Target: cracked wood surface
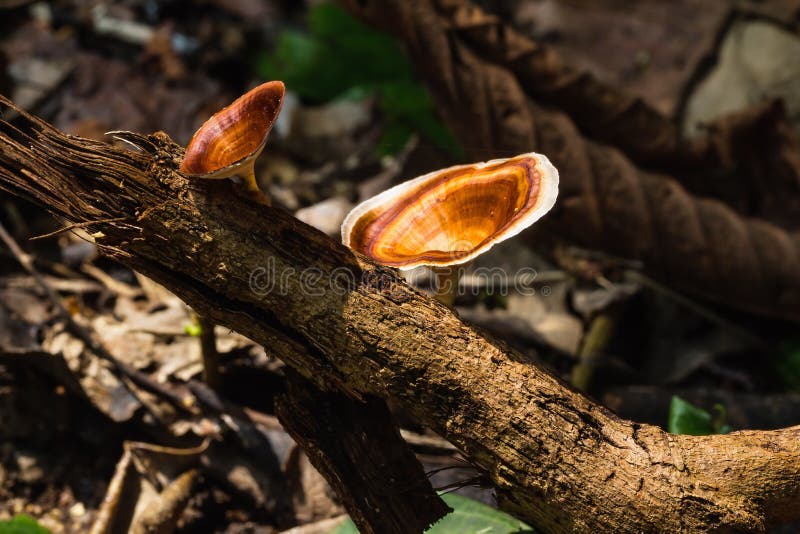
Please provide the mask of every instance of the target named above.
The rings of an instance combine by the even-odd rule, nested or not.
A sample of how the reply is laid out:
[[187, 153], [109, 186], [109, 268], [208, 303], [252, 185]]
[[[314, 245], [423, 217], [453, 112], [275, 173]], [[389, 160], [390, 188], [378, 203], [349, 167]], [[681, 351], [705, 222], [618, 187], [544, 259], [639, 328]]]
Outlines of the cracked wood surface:
[[[800, 426], [776, 431], [750, 431], [704, 437], [670, 435], [655, 427], [626, 422], [572, 390], [513, 351], [462, 323], [454, 312], [405, 284], [392, 270], [377, 266], [280, 210], [252, 204], [235, 196], [228, 182], [190, 182], [176, 170], [183, 151], [162, 134], [129, 137], [145, 149], [137, 153], [61, 134], [44, 122], [24, 114], [13, 125], [0, 119], [0, 189], [25, 197], [74, 222], [100, 221], [90, 225], [102, 253], [166, 285], [202, 314], [259, 342], [321, 388], [394, 399], [408, 411], [457, 446], [493, 480], [501, 507], [546, 532], [762, 531], [774, 525], [800, 518]], [[2, 98], [0, 111], [14, 106]]]

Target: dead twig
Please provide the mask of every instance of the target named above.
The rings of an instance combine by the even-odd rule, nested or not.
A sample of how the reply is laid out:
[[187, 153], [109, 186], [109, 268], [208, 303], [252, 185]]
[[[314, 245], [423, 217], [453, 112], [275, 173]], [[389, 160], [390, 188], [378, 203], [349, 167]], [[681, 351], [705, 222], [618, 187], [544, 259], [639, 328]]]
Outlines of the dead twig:
[[108, 534], [113, 525], [120, 502], [127, 483], [127, 479], [132, 475], [131, 451], [125, 446], [122, 456], [117, 464], [114, 474], [108, 487], [94, 523], [89, 534]]
[[187, 471], [174, 480], [161, 492], [158, 499], [145, 508], [135, 521], [130, 530], [131, 534], [170, 534], [174, 531], [181, 514], [188, 503], [199, 477], [198, 469], [192, 469]]
[[51, 232], [31, 237], [28, 239], [31, 241], [39, 240], [48, 238], [76, 229], [89, 227], [95, 224], [119, 222], [123, 222], [130, 219], [124, 217], [115, 218], [93, 221], [85, 221], [77, 223], [71, 223], [66, 226]]

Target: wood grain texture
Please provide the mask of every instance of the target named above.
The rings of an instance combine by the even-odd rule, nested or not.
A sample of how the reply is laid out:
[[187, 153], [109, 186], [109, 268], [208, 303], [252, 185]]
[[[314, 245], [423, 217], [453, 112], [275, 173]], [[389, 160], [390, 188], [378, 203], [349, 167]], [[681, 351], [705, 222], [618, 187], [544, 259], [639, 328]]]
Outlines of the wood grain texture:
[[[465, 325], [454, 312], [405, 284], [392, 270], [375, 265], [277, 208], [266, 208], [236, 197], [226, 182], [191, 183], [176, 171], [183, 151], [163, 134], [137, 138], [144, 151], [136, 154], [62, 134], [41, 121], [23, 114], [14, 126], [0, 119], [0, 189], [31, 199], [56, 214], [78, 222], [126, 217], [128, 222], [98, 222], [91, 227], [101, 252], [163, 283], [202, 314], [255, 340], [322, 389], [393, 399], [460, 449], [493, 480], [501, 506], [545, 532], [650, 532], [679, 531], [762, 532], [776, 524], [800, 518], [800, 426], [768, 432], [749, 431], [710, 437], [672, 436], [655, 427], [624, 421], [577, 393], [512, 350]], [[2, 99], [0, 110], [14, 106]]]

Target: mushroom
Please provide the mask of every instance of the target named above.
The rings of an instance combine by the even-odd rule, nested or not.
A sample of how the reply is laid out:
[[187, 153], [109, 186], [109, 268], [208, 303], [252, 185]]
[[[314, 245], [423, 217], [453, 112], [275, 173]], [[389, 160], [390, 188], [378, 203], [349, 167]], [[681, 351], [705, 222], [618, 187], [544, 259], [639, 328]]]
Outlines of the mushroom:
[[180, 169], [184, 173], [193, 178], [216, 179], [227, 178], [235, 175], [241, 177], [249, 196], [258, 202], [267, 205], [271, 204], [269, 197], [261, 192], [258, 187], [254, 170], [255, 161], [263, 150], [269, 133], [280, 111], [286, 88], [281, 81], [271, 81], [254, 88], [215, 114], [200, 127], [189, 142]]
[[406, 270], [422, 266], [430, 266], [436, 277], [437, 299], [452, 307], [458, 283], [459, 269], [453, 267], [470, 261], [500, 242], [518, 234], [539, 219], [553, 207], [558, 193], [558, 171], [545, 156], [533, 152], [509, 158], [446, 168], [412, 179], [387, 190], [361, 203], [350, 212], [342, 224], [342, 240], [345, 245], [381, 264]]
[[[255, 176], [255, 161], [263, 150], [270, 131], [280, 111], [286, 88], [282, 81], [271, 81], [260, 85], [240, 97], [231, 104], [216, 113], [199, 128], [188, 144], [180, 170], [191, 178], [219, 179], [237, 176], [242, 178], [244, 187], [250, 197], [257, 202], [270, 206], [270, 198], [259, 190]], [[213, 390], [220, 387], [220, 377], [213, 322], [198, 314], [205, 381]]]

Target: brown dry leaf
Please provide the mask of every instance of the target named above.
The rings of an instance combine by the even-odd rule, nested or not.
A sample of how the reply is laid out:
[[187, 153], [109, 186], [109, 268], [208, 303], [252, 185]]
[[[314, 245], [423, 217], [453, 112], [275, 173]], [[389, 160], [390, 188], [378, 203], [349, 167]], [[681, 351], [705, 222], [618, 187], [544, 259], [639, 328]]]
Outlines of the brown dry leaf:
[[786, 30], [775, 24], [762, 20], [749, 20], [738, 17], [727, 26], [716, 51], [717, 59], [701, 76], [697, 76], [689, 90], [683, 113], [683, 129], [689, 135], [696, 133], [704, 123], [708, 123], [725, 114], [741, 110], [767, 99], [782, 98], [790, 116], [795, 119], [795, 125], [800, 126], [800, 67], [796, 59], [800, 53], [800, 36]]
[[213, 442], [201, 459], [207, 476], [241, 496], [245, 497], [254, 508], [281, 517], [281, 521], [286, 519], [290, 509], [288, 492], [285, 481], [274, 457], [274, 451], [269, 447], [264, 447], [259, 455], [246, 451], [238, 444], [231, 441], [225, 442]]
[[151, 62], [155, 63], [162, 72], [166, 79], [172, 81], [178, 81], [184, 79], [187, 74], [187, 70], [186, 66], [180, 57], [175, 51], [172, 45], [173, 32], [172, 25], [168, 24], [157, 29], [147, 43], [141, 58], [144, 63]]
[[[60, 128], [69, 132], [81, 131], [95, 135], [101, 131], [122, 130], [149, 132], [164, 129], [168, 124], [170, 136], [181, 142], [187, 142], [196, 129], [205, 119], [232, 99], [220, 89], [220, 84], [196, 71], [190, 72], [181, 78], [181, 83], [173, 83], [161, 74], [161, 69], [148, 69], [136, 64], [79, 50], [73, 32], [53, 32], [42, 26], [31, 23], [20, 27], [0, 43], [0, 52], [7, 54], [15, 83], [14, 100], [29, 109], [47, 95], [49, 108], [57, 110], [53, 122]], [[163, 66], [174, 76], [180, 77], [179, 66], [171, 64]], [[59, 85], [69, 73], [71, 83]], [[163, 51], [157, 51], [161, 60], [166, 61]]]
[[32, 288], [14, 287], [12, 279], [6, 278], [0, 280], [0, 349], [18, 348], [27, 349], [33, 349], [37, 347], [36, 336], [42, 326], [52, 319], [54, 315], [47, 303]]
[[138, 442], [125, 442], [123, 455], [109, 484], [105, 498], [92, 529], [92, 534], [124, 531], [139, 534], [173, 532], [181, 515], [193, 493], [198, 477], [197, 467], [200, 456], [207, 447], [207, 442], [195, 448], [179, 449]]
[[694, 139], [692, 148], [704, 164], [681, 173], [681, 183], [696, 195], [713, 197], [724, 201], [741, 214], [760, 217], [794, 232], [800, 229], [800, 133], [794, 128], [782, 102], [775, 99], [723, 117], [705, 126], [708, 135]]
[[482, 58], [516, 76], [522, 91], [542, 102], [556, 106], [566, 111], [581, 128], [601, 140], [618, 146], [627, 153], [644, 161], [663, 161], [671, 159], [680, 147], [678, 130], [668, 118], [635, 95], [623, 92], [602, 82], [589, 72], [569, 65], [554, 48], [533, 41], [497, 18], [464, 0], [426, 0], [417, 9], [409, 5], [401, 8], [397, 15], [379, 17], [379, 11], [399, 9], [382, 2], [373, 3], [362, 9], [355, 1], [345, 2], [358, 14], [402, 38], [402, 24], [395, 24], [396, 19], [406, 21], [406, 17], [417, 17], [419, 21], [437, 21], [447, 32], [448, 38], [438, 37], [428, 45], [445, 47], [430, 55], [432, 62], [439, 63], [448, 52], [446, 43], [451, 37]]
[[278, 18], [279, 14], [276, 8], [275, 3], [268, 0], [212, 0], [212, 3], [225, 10], [242, 18], [249, 24], [256, 24], [266, 20]]
[[334, 492], [324, 478], [310, 462], [304, 452], [298, 447], [294, 447], [285, 466], [285, 470], [292, 496], [293, 505], [298, 522], [302, 524], [309, 523], [338, 516], [345, 512], [344, 508], [337, 500]]
[[[538, 103], [555, 106], [567, 113], [584, 134], [619, 148], [635, 161], [671, 173], [692, 192], [723, 199], [745, 215], [758, 216], [780, 224], [788, 223], [787, 213], [795, 213], [792, 229], [798, 225], [794, 206], [800, 203], [800, 167], [785, 164], [784, 152], [799, 152], [800, 143], [785, 137], [786, 115], [772, 103], [758, 105], [721, 120], [720, 124], [707, 125], [708, 135], [685, 141], [672, 117], [681, 87], [693, 76], [701, 57], [713, 57], [714, 36], [726, 28], [731, 6], [726, 3], [713, 4], [689, 0], [669, 4], [669, 9], [656, 2], [642, 2], [631, 5], [613, 2], [559, 3], [548, 1], [519, 4], [518, 9], [536, 17], [538, 32], [547, 32], [548, 25], [559, 24], [564, 31], [580, 26], [580, 31], [571, 31], [554, 46], [542, 45], [465, 0], [437, 0], [425, 2], [415, 10], [406, 9], [400, 16], [435, 17], [448, 35], [480, 58], [513, 74], [523, 92]], [[632, 81], [621, 74], [602, 74], [599, 61], [617, 71], [625, 70], [621, 63], [635, 61], [635, 50], [624, 50], [623, 42], [627, 47], [640, 45], [651, 52], [649, 61], [656, 65], [681, 64], [672, 69], [658, 67], [641, 76], [641, 85], [625, 83], [622, 90], [605, 82]], [[389, 32], [398, 32], [393, 16], [379, 20], [379, 8], [352, 8]], [[778, 210], [769, 196], [793, 199], [791, 205]], [[663, 113], [641, 98], [641, 94], [662, 102]], [[680, 30], [666, 42], [660, 35], [678, 26]], [[568, 43], [587, 34], [593, 43]], [[586, 50], [593, 61], [578, 55], [578, 50]], [[601, 38], [593, 28], [606, 25]], [[560, 50], [575, 66], [561, 57]], [[381, 10], [390, 6], [378, 3]]]
[[336, 532], [340, 526], [348, 519], [348, 515], [344, 514], [333, 518], [327, 519], [295, 527], [281, 532], [280, 534], [329, 534], [332, 532]]
[[30, 22], [20, 26], [0, 44], [0, 49], [8, 59], [7, 74], [9, 75], [13, 91], [9, 96], [23, 108], [31, 109], [39, 104], [46, 98], [50, 97], [57, 88], [73, 71], [75, 63], [76, 40], [70, 36], [63, 33], [56, 34], [46, 31], [34, 23]]
[[548, 42], [564, 59], [566, 63], [593, 75], [609, 85], [640, 96], [666, 116], [672, 116], [681, 97], [685, 83], [707, 51], [712, 48], [716, 33], [730, 11], [731, 5], [727, 2], [709, 2], [705, 0], [675, 0], [668, 2], [657, 0], [641, 0], [634, 2], [583, 0], [560, 1], [556, 0], [541, 0], [530, 2], [517, 2], [510, 19], [536, 41]]
[[341, 225], [347, 215], [354, 206], [348, 199], [342, 196], [335, 196], [313, 205], [298, 210], [295, 215], [298, 219], [322, 231], [332, 237], [339, 237], [341, 234]]
[[[583, 138], [568, 116], [541, 107], [529, 101], [516, 76], [504, 65], [479, 58], [452, 27], [452, 21], [436, 9], [443, 3], [430, 0], [409, 3], [396, 0], [380, 0], [362, 6], [356, 2], [346, 2], [356, 13], [379, 26], [391, 21], [393, 33], [402, 38], [419, 69], [432, 88], [442, 114], [475, 160], [536, 150], [549, 156], [561, 173], [561, 199], [542, 226], [567, 240], [623, 257], [640, 260], [648, 272], [668, 284], [738, 308], [800, 322], [800, 271], [795, 267], [800, 259], [800, 238], [758, 219], [745, 219], [720, 202], [693, 197], [674, 178], [638, 170], [622, 153]], [[450, 0], [449, 5], [464, 3]]]
[[54, 355], [61, 355], [80, 383], [83, 391], [95, 407], [114, 421], [120, 422], [129, 420], [141, 405], [137, 398], [133, 396], [126, 385], [114, 372], [110, 363], [90, 354], [83, 341], [60, 329], [53, 329], [46, 334], [41, 346], [48, 352]]

